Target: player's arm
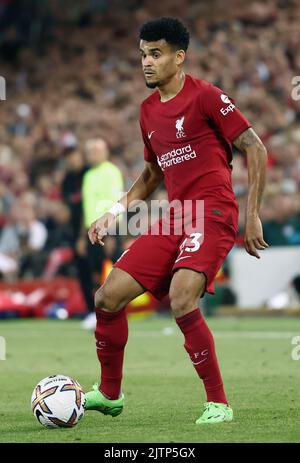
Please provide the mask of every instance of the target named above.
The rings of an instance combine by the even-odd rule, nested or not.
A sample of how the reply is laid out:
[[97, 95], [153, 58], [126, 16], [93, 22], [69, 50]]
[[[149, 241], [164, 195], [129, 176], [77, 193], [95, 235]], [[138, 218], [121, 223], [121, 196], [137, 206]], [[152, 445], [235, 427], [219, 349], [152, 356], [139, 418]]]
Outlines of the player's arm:
[[97, 244], [104, 245], [103, 238], [107, 233], [108, 228], [110, 227], [118, 215], [139, 202], [148, 198], [155, 190], [162, 181], [163, 179], [163, 175], [161, 169], [156, 163], [150, 162], [145, 162], [145, 166], [141, 174], [133, 184], [129, 190], [110, 211], [106, 213], [92, 224], [88, 232], [89, 238], [92, 244]]
[[234, 145], [247, 156], [248, 178], [248, 194], [246, 211], [245, 246], [248, 253], [257, 258], [261, 258], [256, 250], [262, 250], [268, 247], [268, 244], [264, 241], [263, 236], [262, 225], [259, 216], [259, 211], [265, 186], [266, 176], [267, 151], [260, 139], [252, 128], [248, 128], [233, 141]]
[[120, 201], [126, 208], [132, 206], [135, 201], [139, 201], [147, 199], [156, 189], [163, 180], [163, 174], [160, 167], [156, 163], [150, 162], [145, 162], [145, 166], [143, 171], [134, 183], [126, 195], [123, 196]]

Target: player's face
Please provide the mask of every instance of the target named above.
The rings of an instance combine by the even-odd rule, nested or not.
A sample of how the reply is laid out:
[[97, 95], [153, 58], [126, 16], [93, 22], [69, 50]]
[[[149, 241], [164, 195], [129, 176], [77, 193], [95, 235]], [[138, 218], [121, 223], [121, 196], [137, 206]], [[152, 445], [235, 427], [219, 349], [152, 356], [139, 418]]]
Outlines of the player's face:
[[140, 50], [142, 65], [147, 87], [152, 88], [163, 86], [171, 80], [175, 76], [182, 61], [181, 56], [184, 52], [180, 51], [175, 51], [163, 38], [162, 40], [149, 42], [142, 40], [140, 42]]

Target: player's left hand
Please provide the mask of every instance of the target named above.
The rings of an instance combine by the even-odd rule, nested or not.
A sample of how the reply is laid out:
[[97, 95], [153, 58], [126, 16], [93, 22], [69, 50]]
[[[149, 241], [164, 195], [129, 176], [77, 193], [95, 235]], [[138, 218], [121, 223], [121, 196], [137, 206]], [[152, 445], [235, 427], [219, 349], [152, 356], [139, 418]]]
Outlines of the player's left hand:
[[260, 259], [260, 255], [258, 254], [257, 250], [264, 250], [270, 246], [264, 241], [263, 237], [263, 233], [261, 221], [258, 216], [248, 216], [246, 220], [246, 227], [244, 241], [246, 250], [250, 255]]

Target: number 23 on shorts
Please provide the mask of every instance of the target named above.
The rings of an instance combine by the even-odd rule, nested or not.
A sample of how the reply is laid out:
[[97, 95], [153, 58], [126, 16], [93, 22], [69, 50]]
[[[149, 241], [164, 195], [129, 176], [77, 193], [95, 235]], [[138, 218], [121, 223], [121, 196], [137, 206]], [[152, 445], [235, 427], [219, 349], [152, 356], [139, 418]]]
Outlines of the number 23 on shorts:
[[185, 252], [195, 252], [199, 250], [202, 243], [204, 237], [202, 233], [193, 233], [184, 239], [180, 246], [180, 252], [175, 262], [175, 263], [182, 259], [189, 257], [190, 256], [184, 256], [183, 258], [182, 254]]

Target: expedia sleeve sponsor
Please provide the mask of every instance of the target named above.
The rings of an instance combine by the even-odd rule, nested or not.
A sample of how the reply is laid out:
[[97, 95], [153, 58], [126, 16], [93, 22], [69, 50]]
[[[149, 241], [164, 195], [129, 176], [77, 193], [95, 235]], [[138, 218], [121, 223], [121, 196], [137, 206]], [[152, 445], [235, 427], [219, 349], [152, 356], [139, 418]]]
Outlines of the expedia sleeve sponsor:
[[240, 134], [251, 126], [250, 122], [246, 118], [236, 106], [234, 100], [229, 97], [220, 89], [211, 84], [209, 84], [202, 95], [201, 102], [203, 114], [210, 120], [213, 121], [214, 125], [219, 129], [223, 136], [231, 142], [240, 135]]

